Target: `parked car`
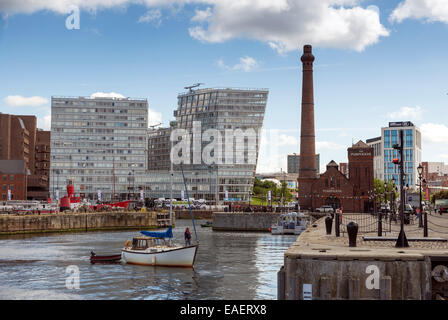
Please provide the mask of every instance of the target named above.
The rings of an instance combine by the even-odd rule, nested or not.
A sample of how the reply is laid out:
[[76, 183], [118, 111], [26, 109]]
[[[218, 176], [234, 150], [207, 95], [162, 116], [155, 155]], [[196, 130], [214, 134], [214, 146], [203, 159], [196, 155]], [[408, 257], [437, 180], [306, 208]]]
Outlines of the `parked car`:
[[325, 205], [321, 207], [316, 209], [316, 212], [327, 213], [333, 213], [334, 211], [335, 210], [331, 207], [333, 206]]

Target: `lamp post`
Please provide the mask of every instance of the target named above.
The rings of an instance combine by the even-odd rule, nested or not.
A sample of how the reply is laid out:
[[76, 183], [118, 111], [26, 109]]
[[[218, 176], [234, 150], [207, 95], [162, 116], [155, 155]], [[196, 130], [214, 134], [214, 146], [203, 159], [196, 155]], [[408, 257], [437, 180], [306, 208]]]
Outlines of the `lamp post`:
[[404, 164], [403, 147], [404, 143], [403, 134], [403, 130], [399, 131], [400, 144], [396, 144], [392, 147], [399, 152], [399, 159], [393, 159], [393, 163], [399, 165], [400, 171], [399, 169], [400, 175], [400, 203], [401, 201], [400, 212], [401, 219], [400, 226], [400, 231], [395, 247], [400, 248], [410, 247], [409, 246], [405, 233], [404, 226], [404, 208], [405, 204], [404, 183]]
[[393, 177], [392, 180], [392, 188], [391, 192], [390, 209], [391, 213], [390, 222], [392, 218], [393, 216], [396, 222], [395, 213], [395, 196], [396, 190], [397, 190], [395, 177]]
[[[417, 169], [419, 178], [419, 194], [420, 204], [419, 202], [420, 211], [419, 224], [422, 224], [422, 217], [423, 213], [422, 208], [422, 195], [421, 197], [422, 189], [422, 182], [426, 182], [423, 178], [422, 180], [423, 168], [421, 164], [420, 164]], [[427, 212], [425, 212], [424, 215], [424, 225], [423, 223], [424, 231], [424, 237], [428, 237], [428, 227], [427, 216]]]
[[421, 164], [418, 165], [417, 169], [419, 181], [419, 228], [423, 227], [423, 221], [422, 213], [423, 215], [422, 208], [422, 204], [421, 206], [422, 199], [421, 195], [422, 189], [421, 190], [422, 184], [422, 178], [423, 168]]

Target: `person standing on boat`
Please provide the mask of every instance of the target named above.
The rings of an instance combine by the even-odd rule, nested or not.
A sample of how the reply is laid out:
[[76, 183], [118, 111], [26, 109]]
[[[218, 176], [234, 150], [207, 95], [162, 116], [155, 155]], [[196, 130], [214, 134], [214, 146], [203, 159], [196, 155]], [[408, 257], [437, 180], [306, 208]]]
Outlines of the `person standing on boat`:
[[184, 238], [185, 236], [185, 245], [187, 246], [191, 245], [191, 234], [188, 227], [187, 227], [185, 231]]

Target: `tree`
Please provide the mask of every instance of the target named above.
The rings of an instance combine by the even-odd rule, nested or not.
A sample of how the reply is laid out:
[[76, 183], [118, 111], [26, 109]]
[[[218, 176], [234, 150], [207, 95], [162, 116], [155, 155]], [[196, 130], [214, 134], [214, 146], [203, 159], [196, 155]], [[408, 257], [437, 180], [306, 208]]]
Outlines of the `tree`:
[[284, 203], [291, 201], [293, 197], [290, 191], [287, 186], [286, 182], [282, 181], [279, 188], [276, 183], [272, 181], [267, 180], [263, 181], [255, 177], [253, 191], [255, 197], [261, 199], [265, 199], [269, 191], [271, 192], [272, 201], [280, 201], [284, 195]]
[[448, 191], [443, 190], [436, 193], [431, 196], [431, 203], [435, 204], [435, 200], [442, 199], [448, 199]]
[[377, 179], [375, 177], [374, 182], [374, 190], [376, 195], [376, 199], [377, 203], [385, 203], [389, 201], [390, 199], [390, 193], [395, 192], [396, 199], [398, 197], [398, 193], [394, 190], [394, 186], [393, 182], [389, 180], [389, 181], [386, 182], [386, 187], [383, 180]]

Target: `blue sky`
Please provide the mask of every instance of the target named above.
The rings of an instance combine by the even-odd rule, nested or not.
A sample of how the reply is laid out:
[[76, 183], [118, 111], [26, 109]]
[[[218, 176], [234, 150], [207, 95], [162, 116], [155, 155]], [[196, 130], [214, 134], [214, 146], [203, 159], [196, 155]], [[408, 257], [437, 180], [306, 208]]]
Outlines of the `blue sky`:
[[[0, 112], [16, 114], [36, 114], [41, 127], [48, 129], [50, 121], [50, 99], [51, 95], [88, 96], [96, 92], [117, 93], [130, 97], [147, 98], [150, 105], [150, 122], [167, 124], [172, 118], [177, 95], [186, 85], [201, 82], [207, 87], [253, 87], [268, 88], [270, 92], [264, 124], [271, 137], [277, 135], [275, 147], [271, 140], [262, 146], [258, 171], [262, 172], [286, 169], [286, 154], [299, 151], [301, 83], [300, 55], [304, 43], [312, 44], [316, 59], [314, 71], [316, 134], [317, 150], [321, 155], [321, 172], [329, 161], [346, 162], [347, 150], [351, 143], [380, 135], [381, 129], [391, 121], [412, 121], [423, 130], [423, 161], [444, 161], [448, 159], [448, 124], [446, 108], [448, 104], [447, 63], [448, 41], [448, 0], [361, 1], [353, 0], [324, 0], [318, 3], [301, 0], [264, 1], [222, 0], [117, 0], [73, 1], [37, 0], [31, 4], [25, 0], [0, 0]], [[66, 29], [66, 20], [72, 13], [70, 5], [80, 7], [80, 29]]]

